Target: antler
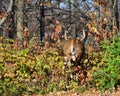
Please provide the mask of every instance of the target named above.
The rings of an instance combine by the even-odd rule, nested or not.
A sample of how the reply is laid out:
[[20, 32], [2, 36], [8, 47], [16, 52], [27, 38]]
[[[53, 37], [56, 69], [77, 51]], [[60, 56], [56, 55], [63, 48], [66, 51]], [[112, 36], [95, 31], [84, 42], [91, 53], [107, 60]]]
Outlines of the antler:
[[65, 40], [68, 40], [67, 35], [67, 30], [65, 30], [64, 36]]
[[83, 41], [85, 39], [86, 35], [85, 30], [83, 28], [83, 33], [82, 37], [80, 41]]

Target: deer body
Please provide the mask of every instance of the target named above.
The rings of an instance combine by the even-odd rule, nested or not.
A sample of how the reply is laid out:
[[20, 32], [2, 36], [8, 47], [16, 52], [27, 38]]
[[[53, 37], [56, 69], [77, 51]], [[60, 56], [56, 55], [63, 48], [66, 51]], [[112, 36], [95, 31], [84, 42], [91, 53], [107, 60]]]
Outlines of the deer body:
[[81, 59], [82, 58], [84, 54], [84, 48], [85, 50], [84, 45], [85, 44], [81, 42], [86, 40], [85, 39], [86, 35], [84, 29], [83, 31], [83, 35], [81, 39], [81, 40], [77, 38], [66, 39], [66, 40], [63, 44], [63, 50], [62, 48], [63, 52], [64, 56], [65, 54], [65, 59], [68, 59], [64, 61], [74, 62], [72, 63], [77, 64], [78, 64]]
[[76, 63], [78, 63], [81, 59], [83, 55], [84, 51], [84, 46], [80, 40], [76, 38], [71, 39], [67, 40], [66, 40], [63, 45], [63, 53], [66, 57], [68, 61]]

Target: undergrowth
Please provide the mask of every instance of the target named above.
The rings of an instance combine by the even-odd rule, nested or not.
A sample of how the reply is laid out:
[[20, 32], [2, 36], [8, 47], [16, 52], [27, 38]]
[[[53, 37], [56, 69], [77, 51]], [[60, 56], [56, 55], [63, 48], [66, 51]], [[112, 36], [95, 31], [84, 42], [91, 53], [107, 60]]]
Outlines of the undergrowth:
[[21, 95], [29, 94], [27, 95], [34, 94], [46, 94], [50, 92], [54, 92], [64, 90], [69, 90], [74, 88], [77, 84], [77, 83], [78, 82], [69, 80], [69, 76], [68, 76], [70, 72], [67, 72], [69, 69], [66, 71], [65, 68], [62, 57], [59, 54], [54, 48], [48, 48], [41, 50], [43, 51], [38, 50], [41, 48], [36, 48], [38, 47], [33, 45], [29, 48], [26, 48], [21, 50], [19, 49], [13, 49], [13, 45], [11, 45], [7, 43], [1, 43], [0, 46], [0, 95], [6, 96], [10, 95], [14, 96]]
[[95, 70], [94, 71], [92, 70], [93, 71], [92, 78], [93, 83], [92, 83], [94, 87], [101, 91], [102, 93], [106, 91], [107, 90], [109, 90], [111, 92], [115, 91], [115, 89], [117, 89], [119, 87], [120, 83], [120, 38], [116, 36], [115, 36], [112, 38], [114, 39], [108, 42], [105, 42], [105, 41], [101, 43], [101, 49], [105, 51], [103, 51], [104, 53], [99, 57], [102, 57], [100, 61], [97, 65], [98, 66], [93, 66], [96, 68], [94, 68]]
[[[2, 96], [6, 96], [10, 95], [14, 96], [21, 95], [43, 94], [47, 94], [50, 92], [63, 91], [73, 90], [77, 92], [83, 92], [92, 88], [94, 88], [101, 91], [101, 92], [105, 92], [107, 90], [111, 91], [111, 92], [120, 85], [120, 46], [119, 41], [120, 43], [120, 38], [115, 36], [111, 42], [102, 42], [101, 45], [102, 54], [95, 53], [89, 54], [89, 58], [83, 59], [82, 63], [85, 69], [85, 70], [82, 75], [81, 72], [83, 71], [79, 71], [77, 72], [81, 74], [75, 74], [81, 77], [79, 79], [83, 78], [84, 82], [83, 84], [80, 84], [80, 81], [76, 79], [77, 80], [74, 80], [70, 78], [70, 74], [73, 69], [71, 68], [65, 67], [63, 60], [63, 56], [60, 56], [56, 49], [54, 48], [49, 47], [41, 50], [42, 49], [37, 46], [32, 44], [29, 48], [21, 49], [23, 50], [17, 49], [13, 49], [13, 45], [6, 43], [0, 43], [0, 95]], [[86, 77], [84, 76], [84, 72], [86, 72]]]

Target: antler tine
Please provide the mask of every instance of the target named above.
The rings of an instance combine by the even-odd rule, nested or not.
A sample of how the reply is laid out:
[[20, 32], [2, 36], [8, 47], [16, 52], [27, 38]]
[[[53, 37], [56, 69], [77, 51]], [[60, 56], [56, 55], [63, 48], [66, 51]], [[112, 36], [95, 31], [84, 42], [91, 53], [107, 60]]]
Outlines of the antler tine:
[[81, 41], [85, 39], [86, 36], [85, 31], [83, 28], [83, 34], [81, 40]]
[[67, 35], [67, 30], [65, 30], [64, 36], [65, 40], [68, 40]]

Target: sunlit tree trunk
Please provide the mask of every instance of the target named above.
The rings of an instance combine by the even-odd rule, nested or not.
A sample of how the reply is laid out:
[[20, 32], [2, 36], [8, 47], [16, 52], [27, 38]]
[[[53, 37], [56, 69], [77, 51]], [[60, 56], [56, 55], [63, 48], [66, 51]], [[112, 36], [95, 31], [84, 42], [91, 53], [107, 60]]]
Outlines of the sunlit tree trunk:
[[23, 12], [24, 4], [24, 0], [18, 0], [17, 5], [17, 9], [18, 7], [17, 12], [17, 38], [19, 42], [20, 46], [23, 46], [23, 22], [24, 18], [23, 14], [24, 16]]

